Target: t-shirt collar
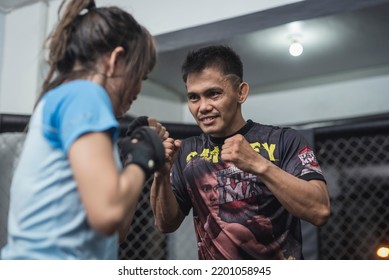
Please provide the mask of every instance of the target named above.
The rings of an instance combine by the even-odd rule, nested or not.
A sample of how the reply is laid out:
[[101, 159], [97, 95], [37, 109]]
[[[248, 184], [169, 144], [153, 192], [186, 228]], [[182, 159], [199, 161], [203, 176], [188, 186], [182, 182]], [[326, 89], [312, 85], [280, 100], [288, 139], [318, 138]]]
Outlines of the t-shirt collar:
[[249, 119], [244, 126], [234, 133], [228, 136], [224, 137], [215, 137], [209, 136], [210, 140], [215, 144], [223, 144], [225, 140], [226, 139], [233, 136], [237, 134], [241, 134], [244, 135], [253, 127], [254, 123], [251, 119]]

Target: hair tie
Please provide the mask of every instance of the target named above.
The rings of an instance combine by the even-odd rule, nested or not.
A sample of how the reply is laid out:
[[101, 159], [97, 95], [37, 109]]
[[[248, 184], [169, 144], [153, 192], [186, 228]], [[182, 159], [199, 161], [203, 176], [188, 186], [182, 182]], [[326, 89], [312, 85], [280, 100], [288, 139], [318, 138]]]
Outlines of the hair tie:
[[93, 10], [97, 8], [95, 2], [93, 1], [91, 1], [86, 8], [82, 9], [79, 14], [80, 15], [84, 15]]

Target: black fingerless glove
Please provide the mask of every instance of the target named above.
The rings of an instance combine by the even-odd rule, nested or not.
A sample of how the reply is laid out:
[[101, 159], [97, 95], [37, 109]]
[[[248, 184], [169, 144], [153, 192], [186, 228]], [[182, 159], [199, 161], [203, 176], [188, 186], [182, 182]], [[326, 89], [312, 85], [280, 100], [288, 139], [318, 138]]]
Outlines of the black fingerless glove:
[[136, 164], [141, 167], [144, 171], [146, 180], [156, 171], [160, 169], [163, 165], [165, 160], [165, 150], [160, 137], [154, 130], [146, 126], [142, 126], [135, 129], [131, 134], [131, 135], [122, 139], [119, 144], [120, 152], [121, 159], [124, 167], [130, 164]]
[[135, 129], [142, 126], [148, 126], [148, 117], [146, 116], [141, 116], [136, 118], [132, 121], [131, 121], [127, 128], [127, 130], [125, 134], [125, 136], [131, 136]]

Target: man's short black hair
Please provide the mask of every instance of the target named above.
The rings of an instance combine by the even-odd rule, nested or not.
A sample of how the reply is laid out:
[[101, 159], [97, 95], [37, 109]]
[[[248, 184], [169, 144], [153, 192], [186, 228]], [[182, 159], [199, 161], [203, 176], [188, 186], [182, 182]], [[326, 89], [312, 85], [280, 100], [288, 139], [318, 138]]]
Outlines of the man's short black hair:
[[202, 71], [207, 68], [213, 67], [217, 68], [225, 75], [233, 74], [239, 78], [241, 83], [243, 80], [243, 65], [239, 55], [237, 55], [233, 49], [227, 46], [221, 45], [214, 45], [205, 47], [195, 50], [189, 52], [182, 66], [182, 76], [185, 84], [187, 79], [188, 74], [193, 73], [198, 73]]

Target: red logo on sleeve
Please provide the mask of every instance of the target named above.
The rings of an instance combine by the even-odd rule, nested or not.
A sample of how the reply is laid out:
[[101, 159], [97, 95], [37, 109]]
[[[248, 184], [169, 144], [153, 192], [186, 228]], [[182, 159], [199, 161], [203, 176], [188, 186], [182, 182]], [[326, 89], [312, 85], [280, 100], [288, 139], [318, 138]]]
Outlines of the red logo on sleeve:
[[312, 172], [314, 171], [319, 173], [322, 174], [322, 172], [318, 162], [314, 153], [309, 147], [306, 147], [300, 151], [298, 155], [299, 159], [304, 167], [303, 172], [302, 170], [302, 175], [308, 173]]

